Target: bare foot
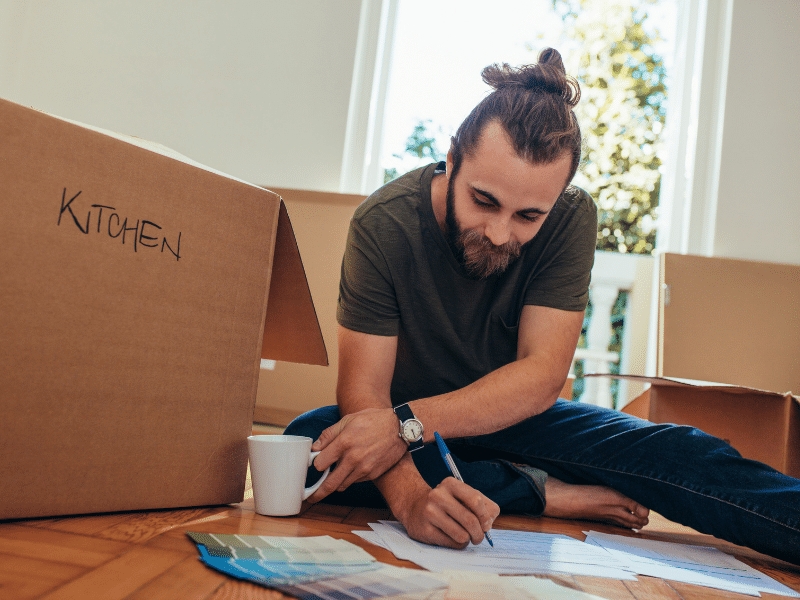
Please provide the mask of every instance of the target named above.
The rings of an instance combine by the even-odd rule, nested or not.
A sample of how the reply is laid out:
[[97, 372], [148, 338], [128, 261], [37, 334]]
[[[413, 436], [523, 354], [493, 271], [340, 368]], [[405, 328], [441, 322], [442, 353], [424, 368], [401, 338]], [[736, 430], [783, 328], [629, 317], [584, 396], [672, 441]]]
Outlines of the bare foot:
[[569, 519], [580, 519], [604, 522], [630, 529], [640, 529], [648, 523], [649, 509], [608, 487], [585, 485], [571, 485], [549, 476], [546, 481], [546, 506], [543, 514], [546, 516]]

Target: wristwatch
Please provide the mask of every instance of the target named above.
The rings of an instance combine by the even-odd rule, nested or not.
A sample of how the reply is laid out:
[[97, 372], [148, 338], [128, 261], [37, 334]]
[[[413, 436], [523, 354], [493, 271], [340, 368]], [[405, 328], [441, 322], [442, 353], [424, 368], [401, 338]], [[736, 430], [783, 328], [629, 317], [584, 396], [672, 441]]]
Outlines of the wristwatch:
[[424, 429], [422, 424], [414, 415], [407, 403], [392, 408], [400, 421], [399, 436], [407, 445], [410, 453], [423, 447], [423, 433]]

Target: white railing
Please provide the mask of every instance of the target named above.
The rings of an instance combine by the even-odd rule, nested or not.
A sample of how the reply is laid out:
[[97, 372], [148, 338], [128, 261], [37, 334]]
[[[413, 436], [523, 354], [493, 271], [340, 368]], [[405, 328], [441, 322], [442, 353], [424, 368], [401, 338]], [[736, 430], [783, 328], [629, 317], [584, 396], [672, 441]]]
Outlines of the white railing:
[[[573, 369], [576, 361], [584, 360], [584, 373], [609, 373], [613, 363], [620, 363], [621, 372], [627, 372], [629, 354], [632, 350], [630, 341], [633, 328], [648, 327], [647, 321], [631, 322], [629, 310], [625, 323], [620, 353], [609, 351], [609, 345], [613, 334], [611, 316], [613, 307], [621, 291], [627, 291], [629, 308], [636, 293], [650, 292], [647, 289], [636, 290], [636, 285], [642, 285], [642, 267], [650, 268], [653, 259], [649, 256], [623, 254], [598, 250], [595, 255], [595, 260], [590, 288], [590, 298], [592, 306], [591, 317], [585, 338], [587, 348], [577, 348], [573, 362]], [[610, 378], [593, 378], [584, 378], [584, 389], [581, 401], [609, 408], [614, 408]], [[626, 387], [621, 382], [620, 397]], [[645, 285], [649, 287], [650, 281], [645, 278]]]

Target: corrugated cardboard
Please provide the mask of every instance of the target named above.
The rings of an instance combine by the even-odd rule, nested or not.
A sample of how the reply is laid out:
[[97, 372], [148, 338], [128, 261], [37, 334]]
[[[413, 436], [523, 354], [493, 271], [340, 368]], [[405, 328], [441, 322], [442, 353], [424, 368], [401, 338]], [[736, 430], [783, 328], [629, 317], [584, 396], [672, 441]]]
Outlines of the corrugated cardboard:
[[[314, 300], [323, 336], [328, 347], [336, 347], [337, 331], [336, 313], [342, 257], [344, 252], [349, 224], [354, 210], [364, 200], [365, 196], [337, 193], [272, 187], [268, 185], [269, 189], [279, 194], [288, 208]], [[322, 368], [314, 365], [279, 362], [273, 370], [261, 369], [255, 409], [256, 421], [284, 426], [300, 414], [319, 407], [336, 403], [337, 355], [332, 352], [330, 368]]]
[[0, 99], [0, 168], [2, 223], [0, 293], [0, 519], [228, 503], [242, 500], [247, 460], [246, 439], [251, 430], [260, 358], [327, 364], [326, 353], [286, 209], [276, 194], [123, 140]]
[[796, 265], [666, 253], [660, 257], [659, 337], [657, 375], [707, 381], [717, 381], [783, 393], [800, 390], [800, 370], [797, 365], [800, 354], [800, 311], [797, 306], [800, 295], [800, 265]]
[[765, 463], [788, 475], [800, 478], [800, 398], [787, 393], [783, 394], [739, 386], [716, 384], [670, 378], [630, 376], [614, 376], [624, 379], [650, 383], [650, 388], [623, 408], [623, 412], [658, 423], [671, 423], [693, 426], [727, 441], [745, 457]]

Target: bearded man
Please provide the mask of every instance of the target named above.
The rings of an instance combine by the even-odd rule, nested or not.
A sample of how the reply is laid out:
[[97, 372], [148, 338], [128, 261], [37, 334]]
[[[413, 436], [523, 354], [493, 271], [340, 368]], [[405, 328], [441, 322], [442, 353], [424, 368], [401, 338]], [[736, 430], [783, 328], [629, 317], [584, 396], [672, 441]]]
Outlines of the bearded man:
[[[597, 208], [586, 192], [569, 185], [580, 163], [581, 135], [573, 110], [581, 94], [577, 82], [566, 75], [559, 53], [547, 48], [536, 64], [513, 70], [507, 65], [486, 67], [482, 77], [495, 89], [468, 116], [455, 135], [446, 161], [408, 173], [374, 193], [354, 212], [343, 262], [337, 315], [339, 360], [336, 406], [321, 408], [296, 418], [285, 433], [315, 438], [316, 469], [335, 468], [311, 499], [365, 506], [385, 502], [413, 539], [454, 548], [480, 542], [501, 510], [603, 521], [636, 530], [647, 524], [649, 508], [696, 529], [795, 562], [800, 562], [800, 482], [743, 457], [722, 441], [692, 428], [654, 424], [611, 410], [559, 399], [583, 324], [596, 240]], [[464, 483], [451, 477], [433, 441], [436, 431], [447, 441]]]

